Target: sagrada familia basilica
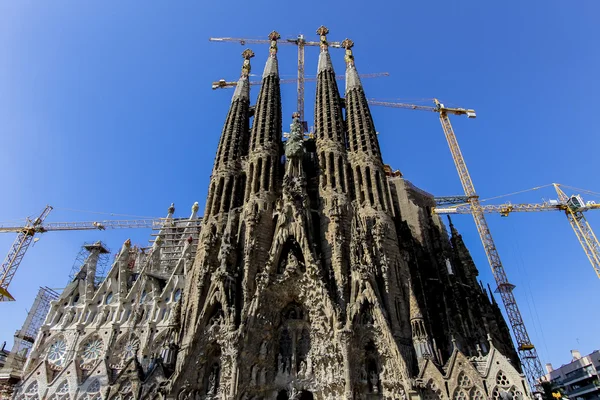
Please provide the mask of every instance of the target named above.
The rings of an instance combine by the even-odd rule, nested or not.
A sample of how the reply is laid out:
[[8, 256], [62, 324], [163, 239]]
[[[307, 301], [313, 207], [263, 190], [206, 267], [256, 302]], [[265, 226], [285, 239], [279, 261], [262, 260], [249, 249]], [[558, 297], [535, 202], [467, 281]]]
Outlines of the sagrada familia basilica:
[[229, 107], [215, 157], [201, 229], [192, 221], [200, 219], [196, 203], [189, 218], [173, 218], [174, 207], [170, 207], [166, 223], [150, 249], [140, 249], [126, 242], [118, 253], [106, 278], [99, 284], [95, 278], [98, 256], [106, 250], [100, 245], [90, 246], [90, 255], [80, 272], [53, 305], [32, 349], [22, 381], [14, 388], [13, 400], [216, 399], [263, 400], [297, 399], [473, 400], [531, 399], [509, 331], [491, 292], [478, 281], [478, 271], [458, 231], [433, 213], [434, 197], [416, 187], [383, 162], [374, 123], [356, 67], [352, 41], [345, 39], [345, 90], [341, 96], [328, 49], [327, 28], [321, 27], [313, 136], [306, 137], [297, 114], [292, 115], [289, 133], [284, 136], [276, 32], [270, 34], [271, 45], [256, 103], [252, 105], [249, 76], [253, 51], [244, 50], [242, 71]]

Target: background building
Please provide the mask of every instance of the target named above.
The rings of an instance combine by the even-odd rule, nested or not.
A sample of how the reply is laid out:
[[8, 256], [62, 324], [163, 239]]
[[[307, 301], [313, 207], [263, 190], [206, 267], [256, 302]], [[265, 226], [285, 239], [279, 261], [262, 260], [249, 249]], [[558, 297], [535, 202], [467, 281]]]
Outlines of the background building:
[[556, 388], [560, 388], [571, 400], [579, 400], [600, 399], [600, 350], [597, 350], [583, 357], [578, 350], [572, 350], [571, 353], [573, 358], [571, 362], [560, 367], [554, 370], [551, 364], [546, 364], [546, 368], [548, 372], [546, 379], [554, 384]]

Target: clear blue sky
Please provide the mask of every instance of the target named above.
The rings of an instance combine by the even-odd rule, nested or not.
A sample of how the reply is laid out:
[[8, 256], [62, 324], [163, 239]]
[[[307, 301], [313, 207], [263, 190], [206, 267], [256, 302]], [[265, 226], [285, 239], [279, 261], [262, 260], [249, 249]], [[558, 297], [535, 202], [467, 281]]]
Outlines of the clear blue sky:
[[[273, 28], [287, 38], [302, 33], [315, 40], [318, 25], [329, 26], [331, 40], [354, 39], [358, 72], [390, 72], [390, 77], [363, 81], [369, 98], [410, 100], [437, 97], [450, 104], [477, 109], [478, 119], [454, 118], [453, 123], [478, 192], [485, 198], [555, 182], [600, 192], [597, 170], [597, 153], [600, 143], [597, 118], [600, 60], [597, 43], [600, 5], [597, 1], [543, 1], [494, 3], [477, 1], [380, 2], [270, 1], [238, 2], [160, 1], [36, 2], [23, 0], [0, 2], [0, 183], [0, 221], [9, 221], [39, 212], [47, 203], [57, 207], [47, 221], [106, 219], [111, 216], [70, 211], [66, 209], [163, 217], [170, 203], [175, 201], [178, 216], [188, 215], [194, 200], [203, 208], [212, 162], [232, 91], [211, 91], [210, 82], [220, 78], [237, 79], [241, 65], [241, 45], [209, 43], [208, 36], [266, 37]], [[502, 217], [490, 215], [489, 222], [530, 333], [544, 362], [566, 363], [572, 347], [587, 353], [600, 347], [597, 294], [600, 284], [562, 213], [538, 213]], [[457, 194], [462, 191], [436, 114], [384, 108], [372, 108], [385, 160], [418, 186], [437, 195]], [[39, 286], [62, 287], [82, 242], [103, 239], [114, 252], [130, 236], [135, 243], [146, 243], [150, 232], [124, 230], [108, 232], [47, 233], [29, 250], [11, 286], [17, 302], [0, 304], [0, 339], [12, 344], [12, 335], [21, 324]], [[474, 256], [485, 282], [493, 281], [471, 216], [454, 218]], [[292, 78], [295, 73], [295, 47], [280, 48], [280, 73]], [[295, 108], [295, 86], [289, 84], [282, 90], [285, 129]], [[268, 51], [267, 45], [254, 45], [253, 73], [261, 74]], [[553, 196], [552, 188], [511, 198], [516, 201], [536, 202]], [[306, 85], [307, 120], [312, 121], [315, 84]], [[317, 49], [307, 49], [306, 74], [316, 74]], [[336, 72], [343, 73], [343, 53], [332, 49]], [[14, 235], [0, 235], [0, 252], [7, 253]], [[600, 215], [588, 214], [589, 221], [600, 231]]]

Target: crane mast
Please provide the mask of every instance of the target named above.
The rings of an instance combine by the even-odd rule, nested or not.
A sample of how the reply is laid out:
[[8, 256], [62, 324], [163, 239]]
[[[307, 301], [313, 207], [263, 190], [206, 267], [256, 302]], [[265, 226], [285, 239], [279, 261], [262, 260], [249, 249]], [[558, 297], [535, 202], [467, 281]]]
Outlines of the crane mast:
[[194, 219], [162, 218], [149, 219], [127, 220], [88, 221], [78, 222], [57, 222], [44, 224], [45, 219], [53, 208], [48, 205], [41, 214], [33, 221], [28, 219], [25, 226], [10, 226], [6, 227], [0, 226], [0, 233], [13, 232], [18, 234], [16, 239], [13, 244], [9, 253], [0, 267], [0, 302], [5, 301], [14, 301], [13, 296], [9, 293], [7, 289], [35, 235], [39, 233], [43, 233], [51, 231], [70, 231], [93, 230], [119, 229], [138, 228], [149, 228], [155, 230], [159, 230], [165, 228], [196, 228], [200, 229], [202, 220], [198, 218]]
[[577, 195], [569, 197], [561, 190], [558, 184], [553, 184], [559, 198], [559, 201], [565, 204], [565, 213], [579, 241], [585, 252], [597, 275], [600, 279], [600, 244], [591, 227], [584, 216], [583, 211], [588, 208], [596, 208], [596, 204], [589, 206], [584, 203], [581, 197]]
[[435, 107], [419, 105], [369, 100], [369, 104], [374, 105], [416, 110], [437, 112], [457, 170], [467, 200], [472, 214], [495, 280], [510, 323], [513, 331], [523, 368], [531, 388], [535, 390], [539, 379], [545, 374], [535, 348], [530, 339], [513, 293], [514, 285], [509, 282], [494, 242], [480, 202], [449, 119], [449, 114], [456, 115], [466, 115], [470, 118], [476, 118], [475, 111], [471, 109], [455, 108], [447, 108], [436, 99], [434, 99]]
[[[296, 45], [298, 48], [298, 55], [297, 59], [298, 65], [297, 71], [298, 75], [297, 80], [297, 111], [300, 115], [300, 120], [305, 130], [307, 126], [304, 116], [304, 87], [305, 79], [304, 56], [305, 46], [319, 46], [322, 44], [318, 41], [306, 41], [303, 34], [299, 34], [296, 39], [277, 40], [277, 45]], [[270, 44], [271, 40], [223, 37], [221, 38], [209, 38], [209, 41], [220, 42], [236, 42], [242, 45], [251, 44]], [[329, 47], [340, 48], [342, 47], [340, 42], [328, 42]], [[321, 26], [318, 31], [328, 29], [323, 26]]]
[[[593, 202], [584, 203], [580, 195], [567, 196], [560, 188], [559, 184], [554, 183], [553, 185], [559, 196], [559, 200], [541, 203], [530, 203], [516, 204], [508, 203], [496, 205], [485, 205], [481, 207], [482, 212], [486, 213], [499, 213], [503, 218], [514, 212], [564, 211], [578, 239], [598, 277], [600, 278], [600, 245], [591, 227], [587, 221], [583, 213], [589, 210], [600, 210], [600, 205]], [[438, 214], [472, 214], [472, 208], [468, 201], [468, 197], [462, 196], [435, 197], [437, 206], [433, 211]]]
[[447, 113], [439, 102], [435, 100], [436, 105], [439, 110], [440, 121], [465, 193], [471, 206], [471, 211], [497, 285], [497, 290], [500, 294], [517, 343], [517, 346], [523, 366], [524, 372], [532, 389], [538, 385], [537, 380], [545, 374], [535, 348], [531, 341], [513, 293], [514, 285], [510, 283], [506, 274], [486, 220], [483, 209], [476, 192]]
[[52, 209], [52, 207], [48, 205], [34, 221], [28, 219], [26, 225], [19, 230], [17, 237], [13, 243], [10, 251], [0, 267], [0, 302], [5, 301], [14, 301], [13, 297], [8, 291], [8, 287], [17, 270], [20, 263], [31, 243], [38, 227], [40, 227]]

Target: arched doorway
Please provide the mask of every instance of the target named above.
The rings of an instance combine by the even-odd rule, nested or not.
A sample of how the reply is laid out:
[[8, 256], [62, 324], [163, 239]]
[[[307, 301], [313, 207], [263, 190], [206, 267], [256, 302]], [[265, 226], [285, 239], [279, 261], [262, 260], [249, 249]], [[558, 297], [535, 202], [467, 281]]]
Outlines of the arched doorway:
[[314, 398], [312, 392], [308, 391], [302, 391], [300, 396], [299, 400], [314, 400]]

